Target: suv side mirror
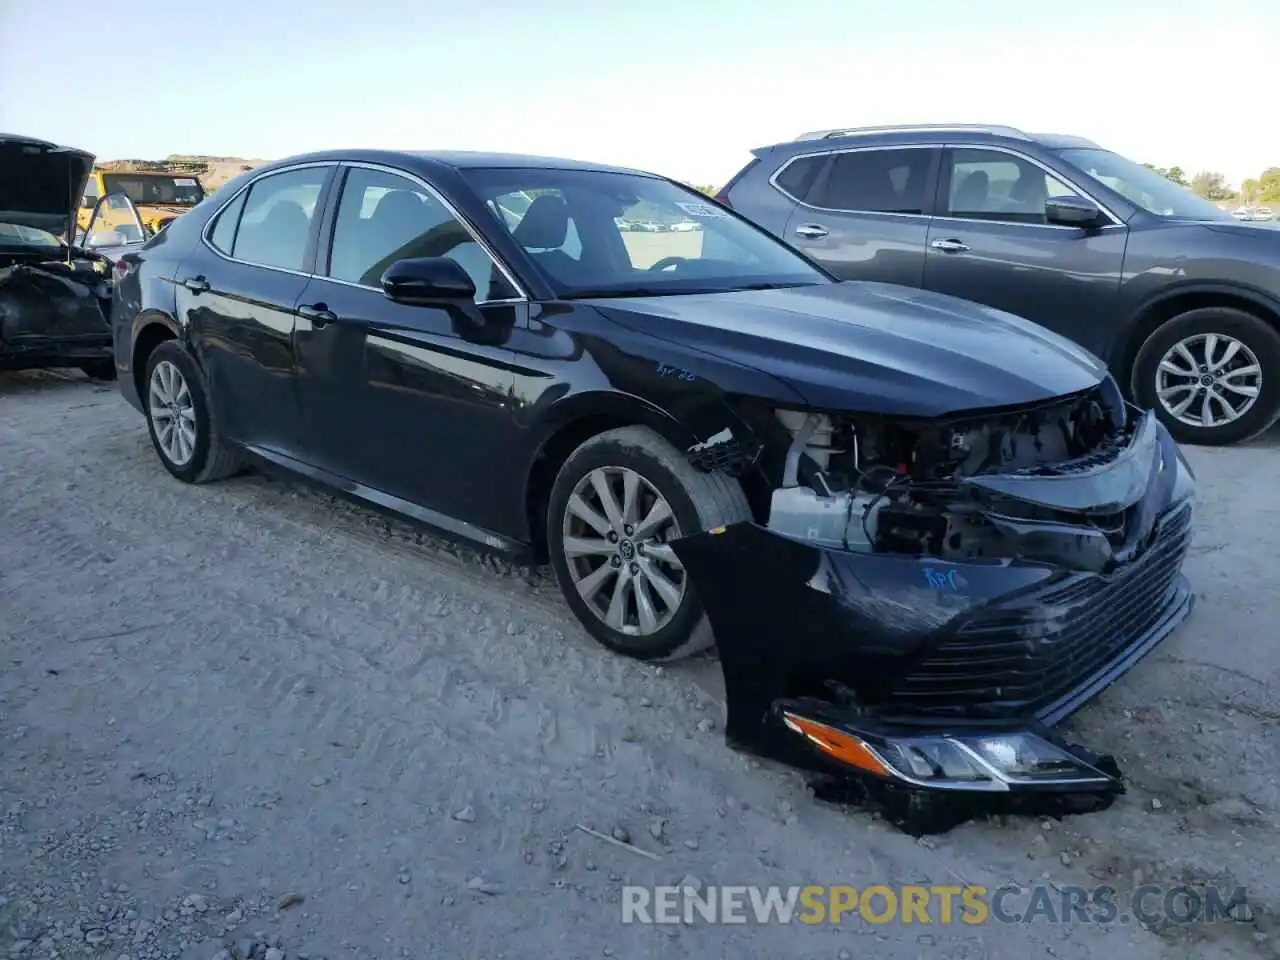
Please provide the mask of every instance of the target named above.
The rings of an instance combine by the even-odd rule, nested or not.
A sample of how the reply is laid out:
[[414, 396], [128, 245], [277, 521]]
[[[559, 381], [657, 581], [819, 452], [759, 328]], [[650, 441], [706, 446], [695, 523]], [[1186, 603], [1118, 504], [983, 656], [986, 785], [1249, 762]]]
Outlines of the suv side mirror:
[[1099, 225], [1102, 219], [1102, 213], [1099, 207], [1087, 199], [1077, 196], [1064, 196], [1047, 200], [1044, 207], [1046, 223], [1052, 224], [1085, 228]]
[[426, 257], [400, 260], [392, 264], [382, 275], [381, 284], [385, 294], [392, 300], [406, 304], [427, 305], [464, 301], [473, 302], [477, 292], [475, 283], [457, 262], [448, 257]]

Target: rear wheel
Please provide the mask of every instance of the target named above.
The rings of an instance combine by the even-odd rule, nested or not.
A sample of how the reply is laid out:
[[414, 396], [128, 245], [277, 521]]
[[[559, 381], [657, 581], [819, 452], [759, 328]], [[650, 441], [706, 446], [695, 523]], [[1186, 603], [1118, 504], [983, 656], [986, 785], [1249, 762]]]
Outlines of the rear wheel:
[[1280, 333], [1255, 315], [1233, 308], [1207, 307], [1180, 314], [1156, 329], [1142, 346], [1134, 363], [1131, 388], [1136, 401], [1145, 408], [1154, 410], [1178, 442], [1205, 445], [1227, 445], [1247, 440], [1268, 429], [1280, 416]]
[[726, 475], [697, 472], [677, 449], [647, 427], [626, 427], [605, 432], [583, 443], [565, 462], [552, 488], [547, 515], [547, 539], [552, 567], [569, 606], [597, 641], [617, 652], [643, 660], [672, 660], [713, 645], [711, 630], [695, 588], [669, 544], [685, 536], [752, 517], [740, 484]]
[[172, 475], [188, 483], [206, 483], [232, 475], [242, 468], [240, 457], [222, 440], [202, 372], [191, 356], [176, 340], [162, 342], [148, 357], [146, 363], [143, 398], [150, 436], [161, 462]]

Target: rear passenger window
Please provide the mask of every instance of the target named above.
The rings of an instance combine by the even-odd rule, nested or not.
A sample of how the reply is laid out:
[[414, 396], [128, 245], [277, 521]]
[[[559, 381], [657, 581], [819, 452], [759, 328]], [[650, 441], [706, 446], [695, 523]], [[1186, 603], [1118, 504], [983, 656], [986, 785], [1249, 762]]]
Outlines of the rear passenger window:
[[925, 210], [927, 181], [933, 153], [931, 149], [903, 149], [861, 150], [834, 155], [825, 179], [808, 202], [825, 209], [855, 212], [879, 212], [909, 214], [922, 214]]
[[807, 196], [822, 165], [827, 160], [826, 156], [798, 158], [787, 164], [776, 176], [775, 183], [785, 193], [795, 200], [803, 202], [807, 200]]
[[247, 192], [242, 192], [235, 200], [219, 213], [210, 236], [210, 243], [219, 251], [230, 256], [233, 249], [237, 225], [247, 197]]
[[321, 191], [329, 172], [329, 167], [310, 167], [267, 176], [255, 182], [249, 191], [234, 239], [233, 256], [249, 263], [301, 272]]

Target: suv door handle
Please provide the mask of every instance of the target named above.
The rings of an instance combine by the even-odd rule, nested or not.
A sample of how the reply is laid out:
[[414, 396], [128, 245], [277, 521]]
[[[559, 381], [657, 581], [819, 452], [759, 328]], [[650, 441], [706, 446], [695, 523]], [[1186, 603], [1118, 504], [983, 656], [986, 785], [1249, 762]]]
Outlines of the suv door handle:
[[947, 252], [967, 252], [970, 248], [958, 239], [938, 239], [931, 242], [930, 246], [935, 249]]
[[319, 328], [336, 321], [338, 317], [322, 303], [311, 304], [299, 306], [296, 311], [299, 316], [311, 321], [313, 328]]
[[808, 239], [819, 239], [828, 236], [829, 231], [820, 224], [812, 223], [806, 223], [798, 226], [794, 231], [797, 236]]
[[182, 285], [191, 292], [195, 294], [206, 292], [210, 289], [210, 285], [206, 279], [202, 276], [194, 276], [186, 279], [182, 281]]

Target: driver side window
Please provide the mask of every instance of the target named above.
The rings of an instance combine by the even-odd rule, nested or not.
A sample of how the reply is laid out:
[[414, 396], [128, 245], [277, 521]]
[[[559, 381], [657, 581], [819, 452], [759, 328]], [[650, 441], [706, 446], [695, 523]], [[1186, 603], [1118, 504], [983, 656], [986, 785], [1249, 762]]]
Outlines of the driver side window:
[[949, 198], [946, 212], [950, 217], [1017, 223], [1046, 224], [1044, 203], [1051, 198], [1079, 195], [1076, 191], [1035, 164], [1018, 156], [998, 151], [955, 149], [951, 153]]
[[459, 264], [475, 283], [478, 301], [508, 299], [517, 295], [484, 248], [477, 242], [471, 232], [436, 196], [411, 179], [386, 171], [352, 166], [347, 172], [335, 221], [328, 272], [329, 278], [378, 289], [384, 270], [400, 259], [432, 257], [449, 257]]

